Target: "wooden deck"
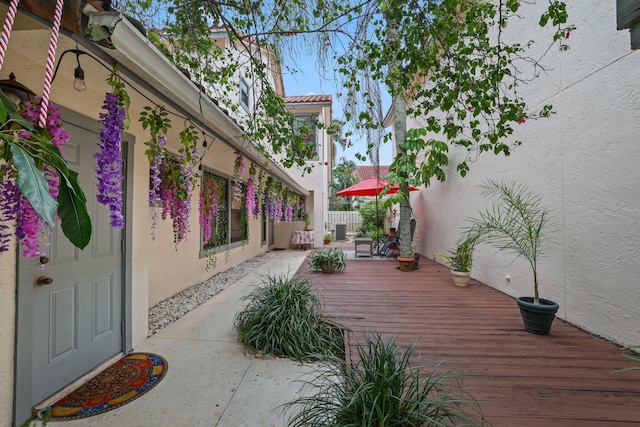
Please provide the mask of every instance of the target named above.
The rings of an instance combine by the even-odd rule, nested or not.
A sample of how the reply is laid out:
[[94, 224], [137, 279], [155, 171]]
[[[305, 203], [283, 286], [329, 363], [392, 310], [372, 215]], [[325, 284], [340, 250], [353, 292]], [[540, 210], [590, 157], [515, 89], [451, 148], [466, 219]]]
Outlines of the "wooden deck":
[[374, 330], [386, 336], [397, 334], [399, 344], [404, 346], [419, 339], [416, 352], [422, 355], [421, 364], [432, 366], [441, 361], [440, 369], [463, 375], [463, 386], [479, 403], [487, 423], [494, 426], [524, 427], [535, 426], [589, 427], [640, 425], [640, 371], [612, 373], [616, 369], [632, 366], [633, 362], [623, 357], [624, 349], [593, 336], [559, 319], [554, 320], [550, 336], [538, 336], [524, 331], [519, 312], [514, 299], [473, 279], [467, 288], [454, 287], [448, 268], [422, 257], [418, 270], [406, 273], [396, 270], [396, 261], [376, 260], [350, 260], [346, 271], [332, 275], [312, 272], [305, 263], [298, 272], [309, 275], [325, 301], [325, 313], [334, 321], [349, 329], [351, 346], [361, 338], [364, 329]]

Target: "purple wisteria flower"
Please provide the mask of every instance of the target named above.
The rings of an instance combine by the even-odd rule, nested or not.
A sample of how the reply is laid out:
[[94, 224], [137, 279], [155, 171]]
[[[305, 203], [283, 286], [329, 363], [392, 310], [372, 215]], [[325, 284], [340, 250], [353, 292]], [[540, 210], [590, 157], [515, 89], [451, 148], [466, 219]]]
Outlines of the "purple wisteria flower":
[[151, 184], [149, 192], [149, 204], [154, 207], [154, 211], [152, 221], [152, 240], [156, 240], [155, 231], [157, 225], [158, 207], [161, 205], [162, 201], [160, 194], [162, 182], [161, 175], [161, 171], [163, 159], [163, 148], [166, 144], [166, 136], [163, 134], [159, 134], [156, 138], [155, 144], [151, 148], [154, 152], [150, 164], [150, 178]]
[[247, 212], [252, 214], [256, 220], [259, 218], [260, 208], [258, 202], [256, 198], [255, 185], [255, 181], [253, 177], [248, 179], [246, 187], [246, 196], [245, 207]]
[[[23, 246], [23, 256], [27, 258], [37, 257], [46, 254], [41, 247], [41, 236], [45, 230], [50, 232], [50, 228], [44, 220], [35, 210], [27, 199], [22, 194], [20, 198], [18, 212], [18, 223], [16, 229], [16, 234]], [[59, 178], [58, 174], [48, 167], [44, 167], [44, 172], [45, 178], [49, 186], [49, 194], [55, 200], [57, 200], [59, 188]]]
[[100, 121], [102, 125], [100, 132], [98, 145], [100, 150], [93, 155], [97, 160], [96, 174], [98, 182], [98, 192], [96, 197], [98, 202], [110, 208], [110, 222], [113, 227], [120, 229], [124, 227], [124, 219], [122, 214], [123, 198], [122, 184], [123, 180], [122, 170], [123, 164], [121, 145], [126, 114], [121, 98], [113, 93], [106, 93], [103, 109], [107, 112], [100, 114]]
[[240, 201], [242, 197], [242, 174], [244, 173], [245, 169], [244, 155], [237, 149], [234, 153], [236, 157], [234, 164], [234, 187], [233, 185], [234, 200]]
[[17, 220], [20, 196], [21, 196], [19, 189], [11, 175], [11, 170], [7, 164], [0, 167], [0, 253], [5, 252], [9, 250], [9, 246], [14, 230], [9, 224]]
[[[44, 255], [40, 241], [44, 231], [50, 231], [48, 225], [40, 216], [25, 197], [21, 193], [17, 204], [16, 235], [23, 247], [23, 255], [28, 258]], [[61, 147], [70, 139], [69, 135], [63, 128], [58, 109], [50, 103], [49, 105], [47, 120], [47, 131], [51, 138], [51, 142], [62, 153]], [[21, 113], [22, 117], [29, 120], [33, 126], [38, 126], [41, 97], [35, 97], [33, 101], [25, 104], [25, 108]], [[47, 166], [42, 169], [49, 187], [49, 193], [53, 199], [57, 201], [60, 179], [57, 173]], [[19, 133], [19, 137], [26, 139], [32, 138], [32, 133], [24, 131]]]

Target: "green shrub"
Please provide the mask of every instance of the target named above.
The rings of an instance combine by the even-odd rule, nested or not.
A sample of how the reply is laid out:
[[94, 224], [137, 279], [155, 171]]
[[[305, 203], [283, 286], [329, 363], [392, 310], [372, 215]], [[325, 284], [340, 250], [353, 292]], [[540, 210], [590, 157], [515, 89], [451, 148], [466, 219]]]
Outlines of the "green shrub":
[[342, 331], [337, 327], [325, 321], [321, 313], [321, 300], [314, 291], [310, 279], [299, 277], [291, 277], [284, 274], [276, 276], [262, 276], [262, 283], [242, 298], [245, 307], [235, 315], [235, 323], [241, 343], [253, 351], [276, 356], [283, 356], [300, 361], [310, 358], [310, 355], [341, 355], [344, 351]]
[[396, 427], [425, 426], [478, 426], [483, 425], [477, 403], [462, 391], [458, 379], [447, 372], [436, 373], [437, 367], [428, 372], [423, 368], [411, 366], [410, 360], [416, 343], [403, 352], [399, 352], [394, 338], [384, 341], [378, 334], [366, 334], [366, 346], [358, 346], [359, 365], [353, 365], [338, 357], [327, 358], [309, 380], [305, 380], [302, 393], [310, 393], [284, 405], [285, 410], [293, 413], [287, 426], [373, 426]]
[[383, 230], [384, 228], [385, 210], [383, 202], [379, 200], [377, 214], [376, 216], [376, 206], [375, 201], [369, 201], [360, 206], [359, 210], [362, 221], [361, 229], [362, 228], [366, 230], [365, 234], [369, 235], [377, 229]]

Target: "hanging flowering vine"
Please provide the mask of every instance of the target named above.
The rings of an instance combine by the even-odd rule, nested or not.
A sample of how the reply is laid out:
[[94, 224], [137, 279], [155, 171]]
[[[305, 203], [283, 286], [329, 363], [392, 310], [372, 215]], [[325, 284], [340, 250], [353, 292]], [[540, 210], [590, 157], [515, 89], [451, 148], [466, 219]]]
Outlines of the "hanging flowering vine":
[[209, 242], [213, 235], [213, 225], [215, 219], [215, 224], [219, 224], [218, 217], [218, 200], [219, 194], [217, 181], [210, 175], [206, 175], [203, 179], [202, 188], [200, 194], [200, 213], [199, 217], [200, 223], [200, 227], [203, 231], [203, 241], [205, 244]]
[[[34, 257], [42, 254], [41, 237], [44, 231], [55, 226], [59, 218], [63, 232], [76, 247], [83, 248], [87, 245], [91, 234], [91, 223], [86, 208], [86, 199], [77, 182], [77, 173], [70, 170], [62, 156], [60, 147], [68, 141], [69, 136], [63, 128], [59, 113], [56, 107], [50, 104], [44, 128], [38, 126], [42, 98], [38, 97], [24, 105], [20, 113], [16, 106], [0, 91], [0, 157], [5, 163], [0, 174], [3, 193], [1, 211], [3, 219], [16, 221], [15, 234], [24, 247], [23, 255], [27, 257]], [[0, 241], [6, 242], [9, 235], [5, 223], [0, 234]], [[0, 244], [0, 252], [8, 250], [7, 244]], [[16, 193], [16, 186], [20, 193]]]
[[146, 106], [141, 114], [139, 120], [142, 124], [143, 129], [149, 128], [151, 137], [149, 141], [144, 143], [149, 147], [145, 152], [150, 164], [150, 179], [149, 204], [154, 208], [152, 223], [152, 239], [155, 240], [155, 232], [157, 224], [158, 213], [158, 209], [162, 202], [160, 195], [162, 181], [161, 174], [162, 164], [166, 156], [166, 134], [171, 125], [171, 123], [167, 116], [168, 114], [165, 110], [158, 107], [154, 108]]
[[123, 192], [122, 188], [123, 174], [122, 141], [124, 130], [128, 129], [129, 121], [127, 112], [130, 104], [130, 99], [118, 74], [118, 66], [115, 65], [107, 82], [113, 88], [112, 92], [106, 94], [103, 108], [106, 112], [100, 114], [100, 121], [102, 125], [100, 132], [98, 144], [99, 150], [94, 155], [97, 161], [96, 173], [98, 184], [97, 201], [110, 208], [110, 223], [114, 228], [124, 228], [124, 220], [122, 212], [123, 202]]
[[9, 243], [14, 233], [14, 229], [8, 225], [17, 220], [18, 209], [18, 205], [21, 195], [15, 181], [12, 177], [13, 171], [7, 164], [0, 166], [0, 253], [5, 252], [9, 250]]
[[242, 176], [245, 170], [244, 154], [237, 149], [234, 153], [236, 157], [234, 164], [234, 184], [233, 188], [234, 196], [234, 200], [239, 201], [242, 199], [243, 187]]
[[190, 230], [191, 196], [193, 187], [195, 183], [193, 170], [197, 160], [197, 150], [198, 136], [193, 126], [188, 121], [180, 135], [182, 146], [179, 150], [179, 156], [175, 158], [165, 158], [161, 165], [160, 182], [160, 198], [162, 206], [162, 219], [171, 216], [174, 234], [174, 243], [179, 243], [186, 239]]
[[251, 164], [249, 172], [250, 177], [247, 181], [245, 198], [246, 202], [246, 206], [245, 206], [247, 213], [253, 215], [255, 219], [259, 219], [260, 210], [260, 206], [256, 190], [257, 190], [258, 184], [256, 180], [256, 170], [255, 165]]

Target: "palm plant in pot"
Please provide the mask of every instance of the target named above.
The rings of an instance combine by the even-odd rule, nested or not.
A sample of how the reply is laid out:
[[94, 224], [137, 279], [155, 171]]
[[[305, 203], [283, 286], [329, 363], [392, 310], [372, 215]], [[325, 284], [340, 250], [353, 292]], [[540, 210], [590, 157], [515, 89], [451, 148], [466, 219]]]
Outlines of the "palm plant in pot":
[[309, 263], [310, 267], [317, 271], [321, 270], [324, 273], [332, 273], [346, 269], [346, 253], [339, 248], [332, 248], [328, 249], [320, 249], [312, 254]]
[[523, 320], [526, 331], [541, 335], [548, 335], [556, 313], [559, 307], [557, 303], [539, 297], [538, 282], [538, 262], [543, 253], [543, 244], [546, 240], [545, 232], [550, 224], [550, 211], [541, 205], [541, 197], [533, 193], [523, 183], [487, 180], [482, 186], [484, 195], [494, 199], [493, 205], [480, 213], [478, 218], [471, 219], [472, 225], [467, 231], [468, 238], [474, 239], [476, 244], [487, 243], [495, 246], [500, 250], [510, 251], [518, 257], [523, 257], [529, 262], [533, 275], [534, 295], [516, 298]]
[[440, 253], [434, 254], [446, 262], [451, 270], [455, 286], [467, 286], [470, 276], [472, 260], [472, 254], [474, 243], [473, 239], [467, 238], [458, 244], [455, 251], [451, 251], [449, 256]]

